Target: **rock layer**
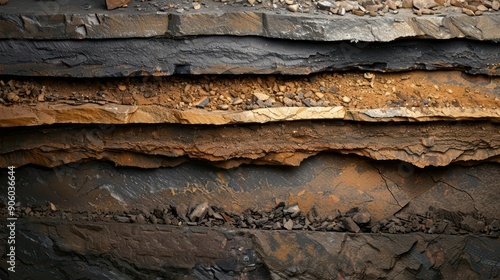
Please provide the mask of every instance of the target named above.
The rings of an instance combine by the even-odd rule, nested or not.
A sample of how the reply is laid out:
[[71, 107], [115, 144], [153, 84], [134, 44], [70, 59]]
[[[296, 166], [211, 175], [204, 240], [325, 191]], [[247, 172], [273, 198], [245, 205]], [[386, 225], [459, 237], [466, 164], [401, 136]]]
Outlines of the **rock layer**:
[[164, 123], [202, 125], [220, 125], [254, 123], [261, 123], [302, 120], [344, 120], [370, 122], [413, 122], [446, 121], [487, 120], [497, 123], [500, 121], [500, 113], [499, 109], [449, 108], [442, 108], [412, 109], [403, 107], [359, 110], [342, 106], [328, 107], [284, 107], [264, 108], [235, 112], [219, 111], [211, 112], [198, 109], [186, 110], [169, 109], [162, 106], [149, 105], [139, 106], [132, 106], [111, 104], [103, 105], [89, 104], [78, 106], [59, 104], [54, 105], [46, 104], [39, 104], [35, 106], [21, 106], [3, 107], [0, 113], [0, 127], [34, 126], [56, 124], [94, 124], [113, 125], [142, 123], [147, 124], [160, 124]]
[[[372, 278], [395, 277], [399, 279], [432, 278], [440, 277], [493, 279], [499, 276], [497, 268], [500, 261], [497, 253], [500, 248], [500, 240], [484, 237], [413, 234], [409, 235], [381, 235], [333, 233], [281, 232], [267, 232], [248, 230], [231, 230], [200, 228], [178, 228], [170, 226], [108, 224], [96, 223], [64, 223], [51, 221], [21, 220], [17, 258], [21, 261], [16, 276], [23, 278], [39, 278], [49, 274], [51, 279], [76, 279], [76, 275], [95, 279], [105, 277], [125, 279], [137, 279], [180, 278], [191, 276], [200, 279], [224, 278], [273, 279], [287, 279]], [[0, 230], [2, 238], [7, 236], [6, 226]], [[2, 271], [3, 276], [8, 276]]]
[[273, 123], [265, 125], [221, 126], [144, 125], [112, 126], [105, 125], [93, 126], [45, 127], [4, 129], [0, 139], [3, 143], [0, 153], [0, 167], [12, 165], [19, 166], [30, 164], [52, 167], [67, 163], [84, 161], [92, 159], [104, 159], [112, 161], [118, 165], [151, 168], [170, 165], [171, 161], [177, 162], [179, 158], [185, 157], [210, 161], [227, 168], [238, 166], [244, 163], [290, 165], [298, 166], [303, 159], [322, 151], [333, 151], [346, 154], [355, 154], [379, 160], [401, 160], [420, 167], [431, 166], [445, 166], [453, 162], [480, 161], [485, 160], [498, 161], [500, 153], [500, 136], [497, 124], [485, 122], [443, 122], [414, 124], [396, 123], [377, 124], [334, 121], [304, 121], [289, 123]]
[[168, 76], [176, 74], [284, 74], [301, 75], [324, 71], [332, 71], [357, 69], [371, 71], [446, 70], [461, 70], [471, 74], [500, 75], [500, 56], [499, 45], [491, 42], [483, 42], [464, 40], [402, 40], [386, 43], [315, 42], [305, 41], [292, 41], [254, 37], [206, 36], [178, 39], [157, 38], [110, 40], [41, 40], [0, 40], [0, 75], [76, 77]]
[[[67, 2], [63, 4], [56, 2], [39, 1], [34, 4], [28, 0], [18, 0], [0, 10], [0, 39], [43, 39], [47, 40], [78, 39], [147, 38], [162, 36], [181, 38], [188, 36], [212, 35], [259, 36], [270, 38], [296, 40], [329, 41], [347, 41], [386, 42], [404, 38], [419, 38], [440, 39], [461, 38], [495, 41], [500, 40], [500, 32], [496, 26], [500, 25], [500, 15], [498, 11], [485, 12], [479, 17], [470, 17], [462, 12], [460, 8], [449, 8], [441, 10], [439, 14], [417, 16], [409, 9], [399, 9], [397, 13], [387, 13], [381, 17], [361, 17], [348, 13], [343, 16], [320, 13], [291, 13], [285, 9], [279, 10], [251, 7], [208, 1], [202, 10], [186, 10], [185, 4], [180, 1], [173, 1], [167, 5], [153, 3], [134, 9], [120, 9], [107, 12], [101, 0], [89, 0], [84, 6], [77, 2]], [[127, 1], [110, 1], [118, 3], [112, 7], [120, 6]]]
[[[373, 223], [400, 213], [407, 215], [416, 214], [425, 214], [430, 206], [449, 211], [467, 213], [479, 213], [488, 219], [499, 219], [498, 187], [500, 164], [482, 163], [472, 167], [463, 166], [433, 167], [421, 169], [400, 161], [375, 161], [354, 156], [323, 153], [304, 160], [300, 167], [283, 167], [246, 165], [226, 170], [198, 161], [190, 161], [171, 167], [145, 170], [112, 166], [113, 164], [96, 161], [63, 165], [53, 168], [27, 166], [16, 168], [16, 197], [21, 206], [45, 205], [51, 201], [59, 211], [79, 212], [86, 211], [93, 212], [120, 211], [137, 209], [149, 211], [153, 208], [163, 208], [169, 205], [193, 209], [200, 203], [209, 202], [211, 206], [221, 207], [229, 213], [241, 214], [247, 209], [269, 210], [276, 206], [277, 202], [283, 201], [290, 205], [297, 203], [301, 211], [306, 214], [314, 208], [320, 217], [327, 217], [336, 211], [348, 212], [353, 206], [369, 212]], [[7, 172], [1, 172], [0, 180], [8, 181]]]

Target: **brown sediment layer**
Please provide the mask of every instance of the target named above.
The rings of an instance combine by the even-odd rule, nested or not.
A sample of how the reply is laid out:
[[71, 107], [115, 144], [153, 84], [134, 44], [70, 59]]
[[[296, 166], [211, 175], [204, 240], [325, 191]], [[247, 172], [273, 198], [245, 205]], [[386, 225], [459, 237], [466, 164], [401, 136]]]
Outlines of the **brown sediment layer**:
[[444, 166], [456, 162], [498, 161], [500, 153], [500, 134], [498, 125], [487, 122], [464, 122], [396, 123], [358, 123], [338, 121], [300, 121], [285, 123], [256, 124], [240, 126], [142, 125], [113, 126], [105, 125], [19, 128], [5, 129], [0, 137], [3, 144], [0, 153], [0, 167], [12, 165], [19, 166], [30, 164], [52, 167], [68, 163], [99, 159], [109, 160], [118, 165], [148, 168], [176, 165], [183, 157], [209, 161], [221, 167], [228, 168], [236, 167], [244, 163], [298, 166], [304, 159], [323, 151], [360, 155], [379, 160], [401, 160], [419, 167], [432, 166]]
[[323, 73], [306, 77], [284, 76], [209, 76], [132, 79], [86, 79], [82, 80], [40, 79], [4, 79], [0, 81], [0, 126], [27, 126], [62, 123], [86, 123], [109, 124], [149, 123], [213, 124], [260, 123], [279, 121], [313, 119], [337, 119], [376, 122], [397, 121], [474, 120], [487, 120], [498, 121], [500, 114], [499, 77], [473, 76], [456, 71], [437, 71], [431, 72], [413, 71], [402, 73]]

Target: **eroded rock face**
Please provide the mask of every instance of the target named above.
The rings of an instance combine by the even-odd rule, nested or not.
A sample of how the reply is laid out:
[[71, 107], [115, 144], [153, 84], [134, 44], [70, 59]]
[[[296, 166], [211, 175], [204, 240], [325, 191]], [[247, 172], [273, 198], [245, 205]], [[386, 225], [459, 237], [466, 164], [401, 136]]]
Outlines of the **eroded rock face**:
[[225, 168], [236, 167], [244, 163], [298, 166], [303, 159], [323, 151], [331, 151], [344, 154], [355, 154], [379, 160], [401, 160], [419, 167], [432, 166], [445, 166], [454, 162], [481, 161], [497, 161], [500, 153], [500, 137], [497, 124], [486, 122], [434, 122], [414, 124], [402, 123], [358, 123], [353, 126], [351, 122], [333, 121], [302, 121], [290, 123], [272, 123], [265, 125], [223, 126], [143, 125], [114, 126], [104, 125], [19, 128], [3, 129], [3, 133], [0, 137], [3, 143], [0, 153], [0, 166], [36, 164], [42, 166], [53, 167], [63, 164], [98, 159], [103, 159], [111, 161], [118, 165], [151, 168], [174, 165], [182, 158], [207, 160]]
[[[482, 74], [499, 76], [500, 53], [498, 44], [491, 42], [484, 42], [465, 40], [403, 40], [385, 43], [357, 43], [345, 41], [331, 42], [303, 41], [291, 41], [258, 37], [212, 36], [203, 36], [178, 39], [160, 38], [108, 40], [0, 40], [0, 47], [0, 75], [76, 77], [168, 76], [175, 74], [278, 74], [304, 75], [324, 71], [357, 69], [375, 71], [444, 70], [462, 70], [472, 74]], [[225, 51], [221, 56], [221, 45]], [[145, 52], [152, 55], [144, 56]]]
[[[245, 165], [237, 168], [225, 170], [200, 162], [192, 161], [174, 167], [145, 170], [132, 168], [114, 167], [111, 163], [93, 162], [65, 165], [50, 169], [31, 166], [16, 168], [18, 200], [22, 206], [52, 203], [61, 211], [116, 211], [135, 209], [149, 209], [171, 205], [194, 209], [200, 203], [208, 202], [212, 206], [221, 207], [230, 213], [240, 213], [249, 208], [269, 209], [275, 207], [277, 201], [283, 201], [290, 205], [297, 203], [303, 213], [307, 213], [314, 207], [320, 216], [326, 217], [336, 210], [344, 212], [356, 206], [371, 213], [371, 222], [375, 222], [400, 212], [406, 215], [426, 212], [430, 206], [451, 211], [478, 212], [488, 218], [498, 218], [499, 209], [497, 186], [500, 174], [498, 164], [485, 163], [472, 167], [456, 166], [420, 169], [403, 162], [369, 160], [354, 156], [323, 153], [303, 161], [299, 167], [284, 167]], [[6, 172], [0, 179], [7, 181]]]
[[[431, 278], [441, 277], [458, 278], [464, 277], [490, 279], [498, 277], [496, 267], [500, 261], [497, 253], [500, 249], [500, 240], [486, 237], [454, 236], [437, 236], [421, 234], [397, 235], [381, 235], [309, 232], [296, 232], [212, 229], [199, 227], [187, 228], [153, 225], [135, 225], [91, 223], [69, 223], [50, 221], [20, 220], [18, 257], [21, 261], [16, 275], [24, 278], [49, 276], [53, 279], [73, 279], [77, 276], [99, 279], [103, 277], [126, 279], [169, 279], [190, 276], [199, 279], [208, 279], [226, 277], [230, 279], [289, 279], [372, 278], [396, 277], [400, 279]], [[3, 238], [6, 234], [6, 227], [1, 227], [0, 232]], [[0, 275], [7, 277], [3, 270]]]
[[[0, 38], [61, 40], [66, 39], [148, 38], [162, 36], [176, 37], [216, 35], [249, 36], [259, 36], [289, 40], [385, 42], [403, 38], [413, 37], [439, 39], [462, 38], [497, 41], [500, 37], [498, 26], [500, 19], [498, 11], [481, 12], [481, 17], [470, 17], [460, 9], [444, 8], [437, 11], [428, 9], [434, 1], [412, 1], [415, 7], [420, 8], [415, 15], [411, 9], [398, 9], [398, 13], [388, 13], [388, 6], [382, 14], [380, 1], [362, 1], [375, 17], [359, 17], [365, 14], [356, 1], [340, 1], [339, 9], [332, 7], [326, 11], [314, 12], [315, 6], [312, 2], [305, 6], [295, 3], [286, 7], [275, 9], [259, 4], [245, 7], [242, 2], [227, 6], [225, 2], [209, 1], [203, 5], [203, 9], [185, 9], [185, 4], [177, 0], [165, 5], [156, 4], [147, 5], [142, 3], [133, 8], [107, 11], [101, 1], [93, 0], [83, 6], [76, 2], [60, 3], [41, 1], [33, 3], [28, 0], [18, 0], [2, 8], [0, 12]], [[112, 9], [124, 6], [131, 1], [123, 0], [106, 0], [107, 8]], [[302, 13], [303, 9], [312, 10], [308, 13]], [[462, 2], [456, 1], [457, 6], [462, 6]], [[392, 2], [392, 8], [396, 9], [396, 5]]]

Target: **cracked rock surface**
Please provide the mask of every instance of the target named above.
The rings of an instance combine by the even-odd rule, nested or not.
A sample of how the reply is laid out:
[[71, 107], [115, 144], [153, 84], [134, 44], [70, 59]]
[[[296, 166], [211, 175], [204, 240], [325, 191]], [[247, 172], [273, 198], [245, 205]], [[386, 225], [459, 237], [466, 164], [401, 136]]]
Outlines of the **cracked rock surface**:
[[211, 162], [220, 167], [231, 168], [246, 164], [258, 164], [299, 166], [304, 159], [323, 151], [364, 156], [377, 160], [400, 160], [419, 167], [434, 166], [445, 166], [455, 162], [498, 161], [500, 153], [500, 132], [497, 124], [486, 122], [436, 122], [409, 124], [405, 123], [353, 123], [340, 121], [300, 121], [285, 123], [255, 124], [243, 126], [197, 126], [175, 125], [140, 125], [114, 126], [104, 125], [18, 128], [4, 129], [0, 139], [3, 145], [0, 151], [0, 166], [5, 168], [10, 165], [20, 166], [31, 164], [53, 167], [63, 164], [99, 159], [109, 160], [118, 165], [145, 168], [155, 168], [163, 166], [174, 166], [188, 159], [198, 159]]
[[0, 40], [0, 74], [21, 76], [98, 77], [169, 76], [175, 74], [279, 74], [302, 75], [324, 71], [338, 71], [357, 69], [369, 71], [386, 72], [417, 70], [461, 70], [470, 74], [500, 75], [500, 53], [498, 43], [454, 39], [442, 40], [404, 39], [386, 43], [380, 42], [375, 43], [342, 41], [328, 42], [299, 40], [295, 41], [249, 36], [240, 37], [232, 36], [202, 36], [176, 39], [166, 38], [129, 38], [114, 40]]
[[[303, 161], [299, 167], [285, 167], [246, 165], [226, 170], [201, 162], [191, 161], [173, 167], [144, 170], [133, 168], [115, 167], [108, 163], [95, 161], [69, 164], [50, 169], [30, 165], [16, 169], [19, 201], [24, 207], [30, 204], [37, 205], [52, 201], [61, 211], [121, 211], [134, 208], [150, 210], [151, 207], [184, 204], [186, 209], [207, 201], [211, 205], [221, 207], [230, 213], [241, 213], [249, 208], [267, 210], [275, 206], [278, 201], [283, 201], [290, 205], [297, 203], [303, 213], [307, 213], [314, 207], [320, 216], [327, 217], [336, 209], [345, 212], [354, 207], [369, 211], [373, 223], [400, 212], [407, 216], [417, 213], [426, 213], [429, 206], [450, 211], [477, 212], [490, 219], [498, 219], [499, 210], [497, 186], [500, 166], [493, 163], [482, 163], [472, 167], [457, 166], [417, 168], [407, 163], [395, 161], [375, 161], [358, 157], [331, 153], [322, 153]], [[7, 180], [6, 174], [1, 179]]]
[[[0, 10], [0, 38], [31, 39], [95, 39], [167, 36], [175, 37], [210, 35], [259, 36], [282, 39], [324, 41], [351, 41], [384, 42], [411, 37], [439, 39], [462, 38], [497, 41], [500, 37], [498, 26], [500, 19], [498, 8], [498, 0], [484, 1], [484, 5], [479, 1], [439, 1], [440, 5], [433, 1], [410, 0], [410, 7], [401, 8], [405, 1], [311, 1], [306, 0], [281, 2], [275, 1], [262, 1], [255, 3], [244, 1], [201, 1], [196, 9], [190, 1], [131, 1], [128, 9], [105, 10], [103, 0], [89, 0], [83, 4], [73, 1], [64, 3], [40, 1], [19, 0], [10, 3]], [[115, 1], [121, 4], [128, 1]], [[332, 6], [325, 8], [327, 2]]]
[[[480, 237], [415, 234], [405, 235], [382, 235], [310, 232], [235, 230], [196, 227], [186, 228], [161, 225], [140, 225], [108, 224], [88, 222], [71, 223], [51, 221], [27, 221], [19, 221], [20, 232], [19, 241], [26, 247], [20, 246], [17, 257], [23, 261], [19, 267], [19, 275], [23, 278], [49, 276], [53, 279], [76, 279], [75, 275], [97, 279], [104, 277], [119, 277], [123, 279], [167, 279], [193, 276], [199, 279], [211, 279], [223, 277], [227, 279], [289, 279], [293, 277], [299, 279], [324, 279], [332, 277], [360, 278], [371, 277], [395, 277], [399, 279], [434, 278], [443, 276], [493, 279], [499, 276], [496, 267], [500, 261], [497, 254], [500, 244], [496, 238]], [[7, 235], [4, 226], [0, 231], [1, 236]]]

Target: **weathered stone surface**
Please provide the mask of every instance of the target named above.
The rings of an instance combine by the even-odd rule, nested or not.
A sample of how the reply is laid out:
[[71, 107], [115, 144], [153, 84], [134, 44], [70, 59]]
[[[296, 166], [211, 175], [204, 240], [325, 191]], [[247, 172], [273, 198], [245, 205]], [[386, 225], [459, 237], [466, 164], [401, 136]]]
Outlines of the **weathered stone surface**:
[[171, 161], [183, 156], [211, 161], [227, 168], [238, 166], [243, 163], [299, 165], [303, 159], [322, 151], [334, 151], [346, 154], [355, 154], [379, 160], [401, 160], [420, 167], [431, 166], [444, 166], [454, 162], [478, 161], [485, 160], [498, 161], [500, 153], [500, 137], [497, 124], [485, 122], [469, 122], [457, 123], [443, 122], [414, 124], [402, 123], [387, 123], [383, 124], [361, 123], [349, 125], [340, 121], [321, 121], [311, 122], [298, 122], [240, 126], [187, 126], [177, 125], [79, 126], [55, 128], [45, 127], [3, 129], [0, 138], [3, 144], [0, 150], [0, 166], [36, 164], [51, 167], [66, 163], [77, 162], [93, 159], [106, 159], [125, 166], [135, 166], [147, 168], [171, 165]]
[[106, 0], [106, 6], [108, 10], [110, 10], [122, 7], [127, 7], [131, 0]]
[[[439, 39], [462, 38], [499, 41], [500, 31], [496, 28], [500, 23], [500, 14], [488, 12], [479, 17], [470, 17], [462, 13], [449, 10], [437, 15], [428, 15], [424, 17], [414, 15], [410, 9], [399, 9], [397, 14], [388, 13], [381, 17], [359, 17], [348, 13], [343, 16], [307, 13], [295, 13], [284, 11], [279, 14], [272, 10], [256, 9], [252, 7], [235, 6], [231, 7], [218, 2], [205, 3], [208, 9], [177, 12], [160, 5], [143, 5], [139, 8], [119, 9], [107, 12], [101, 0], [89, 0], [83, 8], [79, 2], [72, 1], [62, 4], [58, 2], [42, 1], [18, 0], [4, 7], [0, 13], [0, 38], [25, 39], [80, 39], [121, 38], [167, 36], [176, 37], [208, 35], [262, 36], [270, 38], [321, 41], [343, 41], [348, 40], [372, 42], [377, 41], [385, 42], [403, 38], [413, 37]], [[107, 7], [112, 8], [120, 6], [129, 1], [123, 0], [114, 5]], [[182, 6], [182, 1], [174, 1], [173, 5]]]
[[254, 37], [231, 37], [211, 36], [178, 40], [170, 39], [144, 39], [65, 41], [30, 41], [4, 40], [0, 41], [0, 75], [85, 77], [134, 76], [166, 76], [174, 74], [269, 74], [273, 73], [286, 74], [307, 74], [323, 71], [356, 69], [375, 71], [390, 71], [455, 69], [474, 74], [500, 75], [500, 53], [498, 44], [463, 40], [431, 41], [415, 41], [407, 40], [388, 43], [371, 44], [367, 43], [286, 41]]
[[[199, 204], [207, 201], [230, 212], [240, 213], [249, 208], [272, 209], [277, 201], [285, 201], [290, 205], [297, 203], [303, 213], [308, 213], [314, 206], [319, 215], [325, 217], [338, 209], [344, 212], [356, 206], [369, 212], [373, 223], [405, 209], [415, 210], [410, 213], [425, 213], [429, 206], [455, 211], [474, 212], [476, 208], [484, 217], [497, 219], [500, 208], [497, 187], [500, 174], [498, 164], [484, 163], [471, 167], [455, 166], [419, 169], [407, 163], [390, 161], [374, 161], [352, 156], [323, 153], [303, 161], [299, 167], [283, 167], [244, 165], [234, 169], [224, 170], [205, 163], [193, 161], [172, 167], [146, 170], [117, 167], [110, 163], [92, 162], [63, 165], [50, 169], [33, 166], [20, 167], [16, 169], [17, 200], [23, 205], [53, 202], [60, 211], [117, 211], [136, 208], [140, 209], [154, 207], [158, 205], [175, 205], [186, 213], [188, 208], [193, 209]], [[1, 172], [0, 180], [7, 181], [7, 172]], [[125, 153], [126, 158], [132, 161], [137, 160]], [[448, 175], [439, 179], [440, 174]]]
[[419, 122], [447, 120], [448, 121], [481, 120], [488, 120], [499, 123], [500, 113], [497, 109], [486, 109], [482, 110], [476, 109], [446, 108], [430, 108], [423, 111], [404, 108], [371, 109], [361, 110], [349, 110], [343, 106], [329, 107], [286, 107], [264, 108], [240, 112], [227, 112], [223, 111], [211, 112], [196, 109], [183, 111], [174, 109], [166, 109], [160, 106], [149, 105], [141, 106], [132, 106], [111, 104], [105, 105], [87, 104], [82, 106], [39, 104], [35, 106], [25, 107], [17, 106], [3, 107], [0, 113], [0, 127], [32, 126], [54, 124], [93, 124], [104, 123], [108, 124], [161, 123], [199, 124], [217, 125], [251, 123], [262, 123], [299, 120], [329, 120], [333, 119], [340, 120], [351, 120], [369, 122], [388, 122], [393, 121], [402, 122], [406, 121]]
[[[499, 199], [498, 191], [493, 191], [484, 186], [492, 184], [495, 178], [488, 175], [482, 170], [474, 170], [475, 174], [472, 176], [471, 171], [476, 167], [456, 167], [457, 173], [448, 173], [441, 170], [432, 170], [429, 175], [435, 183], [433, 187], [412, 200], [401, 212], [402, 214], [413, 213], [420, 211], [426, 211], [428, 206], [431, 205], [436, 208], [442, 208], [451, 211], [473, 212], [477, 211], [482, 212], [490, 212]], [[479, 204], [475, 203], [476, 199], [483, 202]], [[496, 215], [497, 220], [500, 216]]]
[[[498, 275], [500, 241], [486, 237], [412, 234], [404, 235], [380, 234], [382, 235], [283, 231], [229, 230], [197, 227], [185, 228], [171, 226], [91, 223], [71, 223], [23, 219], [18, 222], [19, 229], [17, 255], [20, 261], [15, 275], [21, 279], [49, 276], [53, 279], [79, 279], [83, 277], [98, 279], [104, 277], [126, 279], [188, 278], [207, 279], [226, 277], [230, 279], [244, 277], [250, 279], [288, 279], [373, 278], [396, 277], [400, 279], [432, 279], [437, 277], [495, 279]], [[1, 227], [0, 234], [4, 239], [7, 234], [6, 227]], [[2, 269], [0, 273], [6, 279], [7, 275]], [[1, 254], [5, 257], [4, 246]]]
[[[364, 235], [346, 234], [342, 236], [330, 236], [319, 234], [283, 233], [276, 232], [266, 233], [255, 233], [257, 252], [261, 255], [266, 256], [263, 261], [269, 269], [273, 279], [288, 279], [293, 278], [304, 279], [359, 278], [391, 278], [406, 279], [442, 277], [464, 277], [464, 275], [486, 279], [497, 277], [497, 270], [493, 268], [499, 261], [497, 254], [500, 243], [498, 239], [490, 239], [486, 241], [487, 245], [473, 237], [459, 237], [443, 236], [436, 239], [437, 243], [433, 244], [429, 236], [421, 235], [406, 235], [402, 236], [380, 235]], [[462, 248], [472, 249], [479, 245], [475, 254], [482, 252], [491, 263], [478, 261], [484, 259], [479, 257], [472, 261], [471, 251], [463, 252]], [[455, 265], [466, 260], [471, 260], [471, 267], [482, 267], [485, 273], [469, 270], [468, 265]], [[454, 257], [458, 258], [451, 261]]]

